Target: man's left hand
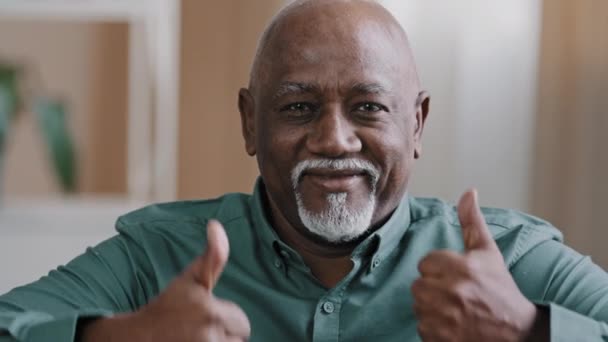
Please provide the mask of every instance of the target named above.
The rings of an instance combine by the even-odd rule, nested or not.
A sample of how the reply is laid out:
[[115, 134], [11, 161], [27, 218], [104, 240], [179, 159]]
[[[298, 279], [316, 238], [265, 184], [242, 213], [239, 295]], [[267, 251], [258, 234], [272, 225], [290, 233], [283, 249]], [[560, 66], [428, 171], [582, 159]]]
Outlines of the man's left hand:
[[461, 198], [458, 205], [458, 214], [462, 229], [465, 251], [461, 254], [446, 250], [432, 251], [417, 265], [422, 276], [414, 282], [411, 289], [414, 299], [414, 311], [419, 321], [418, 326], [418, 333], [424, 341], [520, 341], [528, 339], [537, 315], [537, 308], [519, 290], [504, 263], [503, 258], [486, 224], [478, 204], [476, 190], [469, 190]]

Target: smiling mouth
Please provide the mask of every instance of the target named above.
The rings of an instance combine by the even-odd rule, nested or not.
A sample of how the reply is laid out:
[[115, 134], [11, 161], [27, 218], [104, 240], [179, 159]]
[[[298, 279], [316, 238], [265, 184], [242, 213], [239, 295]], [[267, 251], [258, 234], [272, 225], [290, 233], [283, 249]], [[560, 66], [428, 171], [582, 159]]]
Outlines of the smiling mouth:
[[301, 183], [309, 184], [320, 189], [325, 192], [333, 193], [342, 192], [346, 192], [359, 184], [367, 182], [367, 172], [360, 170], [308, 170], [302, 174]]

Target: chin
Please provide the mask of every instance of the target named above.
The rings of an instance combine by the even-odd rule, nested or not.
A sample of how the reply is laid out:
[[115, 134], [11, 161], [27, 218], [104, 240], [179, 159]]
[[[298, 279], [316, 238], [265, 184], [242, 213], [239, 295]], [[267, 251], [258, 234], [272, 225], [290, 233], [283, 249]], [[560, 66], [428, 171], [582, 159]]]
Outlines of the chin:
[[326, 242], [332, 244], [350, 244], [356, 241], [359, 241], [367, 236], [376, 206], [375, 198], [372, 196], [360, 206], [355, 206], [349, 203], [348, 198], [348, 193], [331, 193], [327, 195], [327, 205], [321, 212], [314, 212], [307, 209], [300, 195], [296, 194], [298, 213], [301, 221], [308, 231], [313, 235]]

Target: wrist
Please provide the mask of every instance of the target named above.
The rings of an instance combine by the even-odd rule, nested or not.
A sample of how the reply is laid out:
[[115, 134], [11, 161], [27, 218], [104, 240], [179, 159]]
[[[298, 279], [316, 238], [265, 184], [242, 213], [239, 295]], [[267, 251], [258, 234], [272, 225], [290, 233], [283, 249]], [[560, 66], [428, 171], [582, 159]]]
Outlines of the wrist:
[[534, 316], [525, 332], [524, 337], [521, 341], [550, 341], [550, 327], [549, 312], [547, 308], [543, 306], [533, 304], [534, 308]]
[[122, 314], [114, 316], [87, 320], [79, 323], [77, 335], [77, 341], [86, 342], [119, 341], [140, 341], [140, 332], [137, 324], [133, 324], [134, 314], [128, 313], [130, 314]]

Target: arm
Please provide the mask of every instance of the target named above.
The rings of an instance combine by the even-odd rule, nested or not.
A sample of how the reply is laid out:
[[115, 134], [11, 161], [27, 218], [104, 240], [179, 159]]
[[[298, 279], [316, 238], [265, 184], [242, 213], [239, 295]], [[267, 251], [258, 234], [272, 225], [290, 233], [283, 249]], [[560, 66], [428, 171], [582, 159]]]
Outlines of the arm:
[[[214, 297], [211, 292], [228, 259], [228, 240], [222, 227], [217, 221], [209, 222], [207, 233], [208, 243], [204, 254], [199, 256], [159, 294], [159, 279], [163, 277], [163, 266], [159, 264], [159, 260], [167, 260], [163, 253], [162, 237], [157, 244], [136, 234], [140, 234], [141, 230], [119, 229], [121, 235], [106, 241], [36, 282], [14, 290], [0, 297], [0, 342], [17, 341], [39, 342], [46, 341], [188, 341], [214, 341], [220, 339], [240, 341], [249, 336], [250, 328], [247, 316], [237, 305]], [[168, 267], [165, 271], [164, 277], [174, 278], [171, 273], [178, 270]], [[154, 263], [147, 254], [148, 250], [157, 255]], [[11, 337], [1, 335], [8, 332]]]
[[590, 258], [583, 256], [557, 241], [548, 240], [541, 243], [523, 255], [511, 269], [512, 275], [524, 295], [531, 300], [546, 308], [548, 315], [551, 341], [597, 341], [608, 340], [608, 283], [608, 274], [592, 262]]
[[79, 340], [88, 342], [123, 341], [190, 341], [194, 342], [215, 341], [244, 341], [250, 334], [250, 325], [247, 317], [240, 307], [233, 303], [217, 298], [211, 293], [228, 260], [229, 246], [227, 237], [220, 223], [216, 221], [210, 221], [207, 231], [208, 243], [204, 253], [196, 258], [161, 294], [149, 303], [134, 312], [90, 321], [79, 328]]
[[129, 235], [121, 234], [89, 249], [83, 254], [67, 264], [58, 268], [36, 282], [15, 289], [0, 297], [0, 341], [4, 342], [7, 333], [15, 339], [21, 341], [73, 341], [78, 323], [86, 319], [113, 315], [115, 313], [132, 311], [147, 302], [148, 296], [157, 292], [155, 283], [143, 275], [150, 274], [151, 267], [145, 253]]

